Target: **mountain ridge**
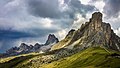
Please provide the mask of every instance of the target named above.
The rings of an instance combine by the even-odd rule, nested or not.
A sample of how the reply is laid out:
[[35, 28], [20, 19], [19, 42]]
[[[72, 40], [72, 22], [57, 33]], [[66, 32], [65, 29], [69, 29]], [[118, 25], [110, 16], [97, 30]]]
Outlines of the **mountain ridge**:
[[55, 38], [57, 37], [53, 34], [49, 34], [48, 37], [48, 38], [45, 44], [41, 44], [37, 43], [33, 45], [35, 46], [31, 45], [27, 45], [26, 43], [21, 43], [20, 46], [16, 47], [16, 46], [11, 48], [6, 51], [6, 53], [2, 54], [4, 55], [0, 57], [10, 56], [14, 56], [17, 55], [30, 53], [33, 52], [38, 52], [43, 53], [49, 50], [52, 46], [53, 45], [59, 42], [58, 38]]
[[65, 39], [62, 40], [68, 39], [67, 38], [67, 36], [72, 35], [70, 36], [72, 37], [68, 37], [71, 39], [66, 40], [68, 41], [63, 44], [65, 45], [60, 45], [61, 42], [64, 42], [62, 41], [60, 41], [60, 42], [54, 45], [52, 45], [54, 46], [50, 49], [53, 50], [65, 47], [66, 49], [69, 45], [69, 47], [75, 47], [77, 46], [83, 48], [89, 47], [93, 46], [93, 47], [97, 45], [98, 46], [102, 46], [118, 51], [120, 51], [120, 37], [117, 36], [111, 28], [110, 24], [108, 23], [102, 22], [102, 13], [98, 12], [94, 12], [96, 13], [93, 13], [91, 18], [90, 19], [88, 23], [87, 21], [84, 25], [83, 23], [80, 28], [72, 33], [72, 34], [69, 33], [71, 32], [70, 30], [68, 34], [65, 38]]

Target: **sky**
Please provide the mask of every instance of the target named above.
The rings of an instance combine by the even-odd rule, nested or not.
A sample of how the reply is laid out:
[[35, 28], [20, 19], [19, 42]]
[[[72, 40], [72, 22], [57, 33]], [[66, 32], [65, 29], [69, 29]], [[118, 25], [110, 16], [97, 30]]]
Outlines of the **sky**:
[[117, 35], [120, 36], [120, 0], [0, 0], [0, 53], [4, 52], [8, 49], [15, 46], [19, 46], [22, 42], [24, 42], [30, 45], [31, 44], [33, 45], [38, 42], [38, 43], [42, 43], [41, 44], [45, 42], [49, 34], [55, 34], [59, 39], [59, 40], [63, 39], [70, 29], [76, 29], [80, 28], [81, 24], [86, 23], [84, 22], [88, 21], [91, 16], [91, 14], [97, 11], [103, 13], [103, 21], [111, 24], [112, 28]]

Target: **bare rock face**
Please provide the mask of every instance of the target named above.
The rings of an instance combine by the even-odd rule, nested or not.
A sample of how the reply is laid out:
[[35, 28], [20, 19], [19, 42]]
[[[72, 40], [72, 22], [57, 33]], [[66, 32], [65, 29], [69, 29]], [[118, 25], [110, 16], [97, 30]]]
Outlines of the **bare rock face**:
[[28, 44], [22, 43], [21, 44], [19, 47], [19, 48], [20, 51], [27, 50], [25, 51], [29, 50], [30, 46], [26, 45]]
[[54, 50], [62, 48], [67, 45], [68, 45], [68, 44], [72, 38], [75, 32], [75, 30], [73, 29], [71, 29], [63, 40], [62, 40], [51, 47], [51, 50]]
[[73, 45], [71, 46], [84, 48], [91, 47], [101, 46], [105, 47], [118, 51], [120, 51], [120, 38], [115, 34], [111, 28], [110, 24], [108, 23], [106, 23], [102, 22], [102, 13], [98, 12], [96, 12], [92, 14], [92, 18], [88, 21], [90, 22], [86, 22], [85, 24], [82, 24], [81, 28], [75, 31], [72, 37], [73, 38], [68, 40], [71, 41], [65, 46], [62, 47], [67, 47]]
[[55, 44], [53, 43], [58, 43], [59, 42], [58, 38], [56, 38], [54, 34], [49, 34], [48, 38], [45, 44], [46, 45]]

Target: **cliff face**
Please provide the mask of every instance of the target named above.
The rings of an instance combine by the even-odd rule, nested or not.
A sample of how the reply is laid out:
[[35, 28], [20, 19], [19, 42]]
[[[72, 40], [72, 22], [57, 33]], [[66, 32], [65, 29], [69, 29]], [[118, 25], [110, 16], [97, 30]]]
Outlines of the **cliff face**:
[[[106, 23], [102, 22], [102, 13], [98, 12], [96, 12], [92, 14], [92, 17], [89, 21], [89, 22], [84, 23], [86, 24], [82, 24], [81, 28], [75, 31], [73, 32], [75, 33], [68, 33], [67, 37], [68, 36], [72, 37], [71, 38], [67, 40], [70, 41], [66, 43], [68, 44], [64, 43], [65, 45], [61, 47], [65, 47], [66, 48], [71, 46], [74, 47], [78, 47], [83, 48], [92, 47], [101, 46], [109, 48], [115, 50], [120, 51], [120, 38], [115, 34], [111, 28], [110, 24], [108, 23]], [[53, 46], [52, 49], [52, 50], [57, 49], [59, 49], [59, 43], [57, 46], [57, 44]], [[66, 36], [65, 40], [67, 38]]]

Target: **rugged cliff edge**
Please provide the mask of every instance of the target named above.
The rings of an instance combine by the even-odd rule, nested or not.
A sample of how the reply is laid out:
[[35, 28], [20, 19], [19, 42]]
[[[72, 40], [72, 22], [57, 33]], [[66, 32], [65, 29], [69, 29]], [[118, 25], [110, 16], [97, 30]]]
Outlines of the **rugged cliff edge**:
[[118, 51], [120, 51], [120, 37], [119, 37], [115, 34], [111, 28], [110, 24], [108, 23], [102, 22], [102, 13], [98, 12], [96, 12], [92, 14], [92, 18], [88, 21], [90, 22], [86, 22], [85, 24], [82, 24], [81, 28], [75, 31], [76, 30], [70, 30], [68, 34], [65, 38], [66, 39], [64, 39], [58, 43], [54, 45], [51, 49], [52, 50], [58, 49], [61, 48], [68, 48], [79, 47], [81, 48], [94, 47], [98, 46], [105, 47]]

